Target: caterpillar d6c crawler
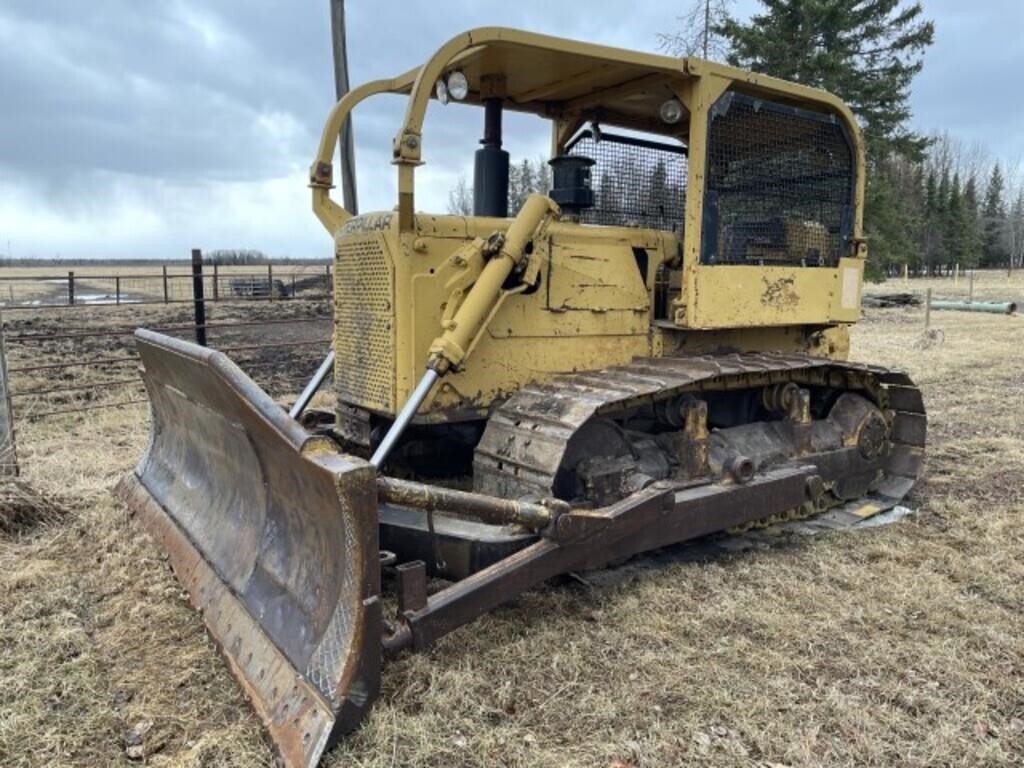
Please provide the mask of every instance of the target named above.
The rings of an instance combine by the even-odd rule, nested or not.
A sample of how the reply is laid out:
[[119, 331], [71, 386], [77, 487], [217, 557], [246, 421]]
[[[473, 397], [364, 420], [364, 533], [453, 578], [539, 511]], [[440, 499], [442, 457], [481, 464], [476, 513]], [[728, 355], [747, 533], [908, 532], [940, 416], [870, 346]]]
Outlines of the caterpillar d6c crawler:
[[[163, 547], [288, 766], [313, 766], [327, 747], [362, 720], [377, 695], [382, 659], [403, 649], [419, 649], [545, 579], [707, 534], [792, 515], [854, 520], [893, 506], [913, 484], [924, 460], [925, 416], [920, 393], [904, 374], [847, 360], [849, 325], [857, 321], [866, 248], [862, 231], [865, 150], [851, 110], [828, 93], [704, 61], [663, 57], [494, 27], [459, 34], [415, 70], [354, 88], [330, 112], [310, 177], [313, 210], [334, 241], [334, 411], [328, 423], [290, 416], [222, 354], [141, 330], [137, 337], [152, 409], [152, 443], [119, 491]], [[340, 127], [355, 105], [377, 94], [399, 94], [408, 104], [392, 147], [398, 199], [394, 210], [355, 216], [331, 200], [332, 158]], [[413, 178], [430, 144], [422, 128], [430, 101], [482, 107], [484, 132], [475, 160], [472, 216], [417, 213]], [[502, 115], [510, 110], [549, 122], [552, 187], [509, 212], [509, 155], [502, 148]]]

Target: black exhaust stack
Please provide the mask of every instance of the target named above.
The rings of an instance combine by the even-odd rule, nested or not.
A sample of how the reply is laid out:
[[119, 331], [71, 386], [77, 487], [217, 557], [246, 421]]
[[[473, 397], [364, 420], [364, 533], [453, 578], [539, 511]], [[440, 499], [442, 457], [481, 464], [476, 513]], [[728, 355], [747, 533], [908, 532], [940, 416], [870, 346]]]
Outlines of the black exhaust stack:
[[509, 153], [502, 149], [502, 98], [489, 98], [484, 101], [485, 115], [485, 124], [482, 148], [476, 151], [474, 169], [474, 198], [473, 215], [506, 218], [508, 213], [509, 169]]
[[596, 160], [589, 157], [578, 155], [561, 155], [552, 159], [548, 163], [552, 170], [552, 188], [549, 196], [558, 204], [565, 215], [578, 218], [583, 211], [594, 206], [594, 194], [592, 186], [591, 172]]

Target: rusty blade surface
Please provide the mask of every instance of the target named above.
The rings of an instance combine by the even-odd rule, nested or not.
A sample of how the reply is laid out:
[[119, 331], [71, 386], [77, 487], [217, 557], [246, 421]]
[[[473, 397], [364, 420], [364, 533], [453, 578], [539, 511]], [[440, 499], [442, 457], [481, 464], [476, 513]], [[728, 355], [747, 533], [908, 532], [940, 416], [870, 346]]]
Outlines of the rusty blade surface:
[[221, 353], [147, 331], [138, 331], [137, 341], [152, 409], [151, 439], [145, 456], [119, 486], [119, 493], [166, 551], [174, 569], [264, 723], [285, 766], [314, 766], [326, 748], [360, 721], [379, 691], [381, 628], [375, 473], [367, 462], [338, 454], [328, 443], [307, 433]]

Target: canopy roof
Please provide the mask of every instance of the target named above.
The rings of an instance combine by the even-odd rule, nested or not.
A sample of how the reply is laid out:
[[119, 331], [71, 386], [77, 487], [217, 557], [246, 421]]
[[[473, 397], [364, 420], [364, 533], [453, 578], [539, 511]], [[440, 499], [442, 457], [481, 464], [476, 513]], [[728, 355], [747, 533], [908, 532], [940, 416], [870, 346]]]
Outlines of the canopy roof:
[[[655, 133], [690, 142], [691, 119], [685, 110], [704, 111], [727, 90], [838, 117], [853, 135], [859, 166], [863, 161], [863, 145], [851, 110], [837, 97], [825, 91], [691, 57], [676, 58], [497, 27], [471, 29], [452, 38], [420, 66], [392, 78], [366, 83], [353, 89], [335, 105], [325, 125], [309, 181], [314, 190], [314, 209], [330, 232], [349, 214], [329, 200], [327, 193], [332, 185], [332, 159], [339, 131], [352, 108], [367, 97], [384, 92], [409, 95], [403, 120], [393, 142], [393, 161], [399, 170], [399, 216], [403, 228], [412, 227], [414, 168], [422, 163], [423, 123], [429, 101], [435, 98], [435, 84], [457, 69], [466, 75], [470, 90], [463, 103], [480, 105], [488, 96], [502, 97], [505, 109], [540, 115], [555, 120], [555, 146], [560, 146], [586, 120]], [[676, 96], [685, 109], [680, 121], [668, 125], [659, 118], [661, 104]]]
[[497, 38], [473, 47], [454, 58], [446, 69], [463, 71], [469, 81], [471, 91], [466, 102], [479, 103], [488, 93], [489, 85], [483, 78], [497, 74], [504, 75], [505, 107], [509, 109], [556, 117], [583, 113], [598, 109], [610, 118], [609, 122], [637, 123], [655, 118], [662, 103], [673, 96], [672, 84], [678, 86], [691, 77], [686, 71], [686, 60], [579, 42], [501, 30]]
[[[467, 31], [446, 43], [423, 65], [394, 78], [392, 92], [405, 93], [422, 90], [424, 98], [433, 98], [435, 75], [443, 76], [460, 69], [468, 79], [470, 92], [463, 103], [480, 104], [487, 95], [504, 96], [506, 109], [537, 114], [551, 118], [578, 117], [661, 132], [677, 132], [687, 126], [685, 117], [677, 128], [669, 129], [658, 119], [659, 106], [697, 78], [709, 74], [733, 80], [733, 89], [753, 95], [770, 96], [776, 101], [851, 117], [842, 102], [827, 92], [691, 57], [679, 58], [559, 38], [506, 28], [490, 27]], [[495, 75], [505, 79], [499, 86], [492, 85]]]

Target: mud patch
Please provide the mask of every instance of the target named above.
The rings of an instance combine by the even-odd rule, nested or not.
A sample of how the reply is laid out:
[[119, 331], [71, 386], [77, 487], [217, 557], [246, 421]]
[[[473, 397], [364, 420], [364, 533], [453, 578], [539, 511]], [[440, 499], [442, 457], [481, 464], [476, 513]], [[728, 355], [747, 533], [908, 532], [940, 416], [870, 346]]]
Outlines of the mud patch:
[[799, 302], [799, 296], [793, 287], [795, 280], [790, 277], [769, 281], [766, 277], [762, 279], [765, 285], [765, 289], [762, 294], [760, 302], [764, 305], [784, 309], [795, 307]]

